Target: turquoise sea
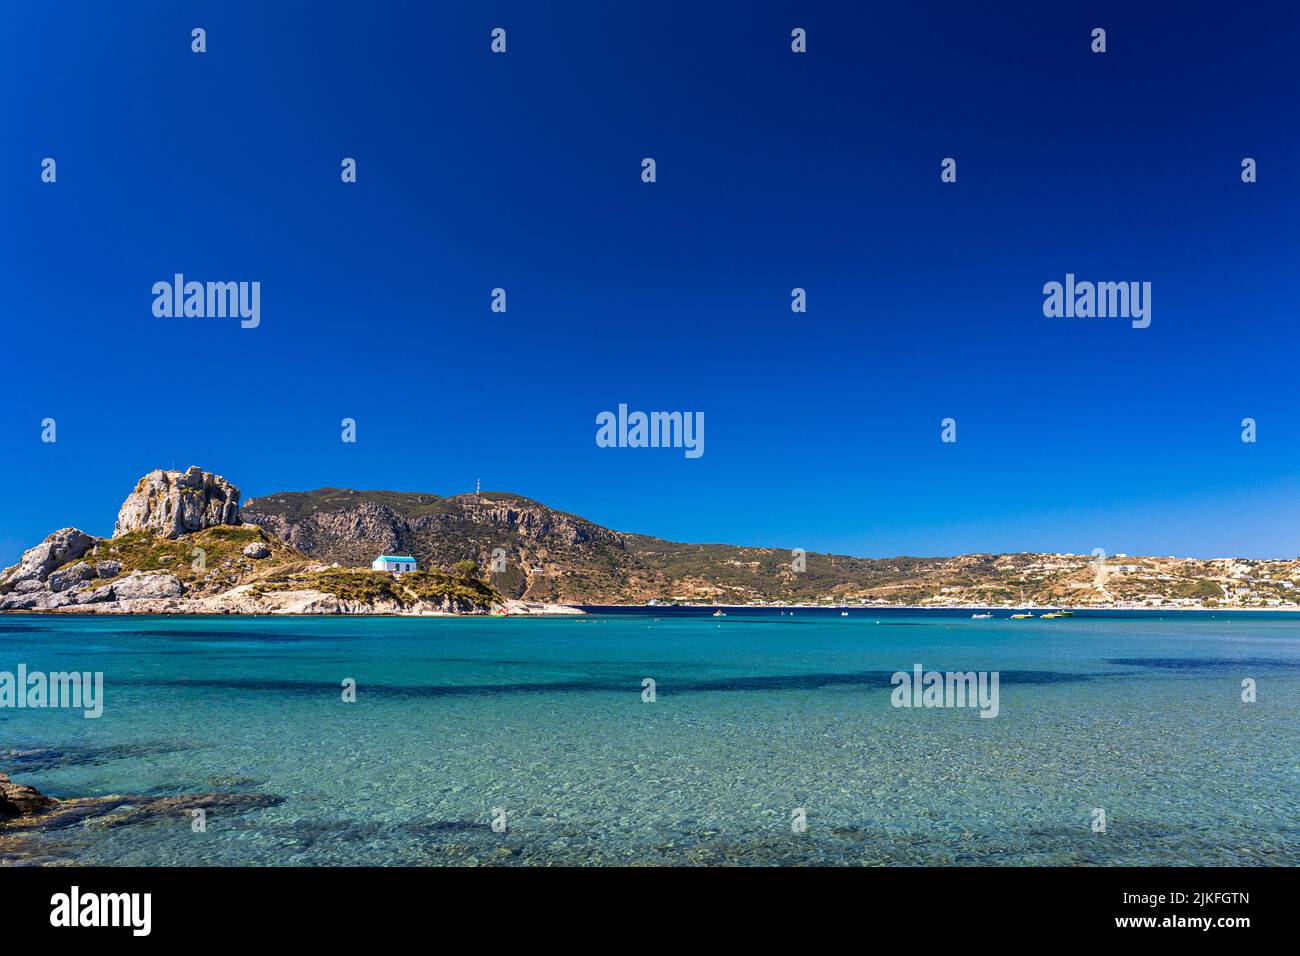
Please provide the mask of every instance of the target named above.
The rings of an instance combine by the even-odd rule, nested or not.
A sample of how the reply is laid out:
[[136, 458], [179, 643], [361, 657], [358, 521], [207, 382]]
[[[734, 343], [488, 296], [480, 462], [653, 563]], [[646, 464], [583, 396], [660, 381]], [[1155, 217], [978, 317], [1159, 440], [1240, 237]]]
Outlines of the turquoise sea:
[[[106, 709], [97, 721], [66, 710], [0, 709], [0, 771], [58, 798], [96, 798], [36, 830], [0, 824], [0, 861], [140, 865], [1001, 864], [1300, 865], [1300, 616], [1279, 614], [1129, 616], [1020, 621], [857, 610], [850, 616], [735, 612], [725, 618], [649, 612], [565, 618], [261, 618], [0, 616], [0, 671], [103, 671]], [[890, 673], [924, 669], [999, 672], [999, 715], [983, 720], [974, 709], [902, 709], [891, 706]], [[188, 808], [206, 808], [206, 832], [194, 832]], [[1241, 701], [1243, 678], [1257, 681], [1257, 702]], [[341, 700], [346, 678], [357, 681], [356, 703]], [[1092, 832], [1097, 808], [1106, 811], [1106, 832]], [[491, 827], [494, 810], [505, 811], [504, 833]], [[655, 701], [643, 700], [644, 679], [655, 681]], [[791, 828], [801, 810], [807, 831]]]

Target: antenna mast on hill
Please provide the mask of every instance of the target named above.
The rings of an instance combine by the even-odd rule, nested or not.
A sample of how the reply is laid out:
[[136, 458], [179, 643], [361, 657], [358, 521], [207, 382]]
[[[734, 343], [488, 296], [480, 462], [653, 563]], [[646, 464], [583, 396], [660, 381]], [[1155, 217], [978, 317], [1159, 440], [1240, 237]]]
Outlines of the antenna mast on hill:
[[476, 496], [481, 493], [481, 479], [476, 479]]

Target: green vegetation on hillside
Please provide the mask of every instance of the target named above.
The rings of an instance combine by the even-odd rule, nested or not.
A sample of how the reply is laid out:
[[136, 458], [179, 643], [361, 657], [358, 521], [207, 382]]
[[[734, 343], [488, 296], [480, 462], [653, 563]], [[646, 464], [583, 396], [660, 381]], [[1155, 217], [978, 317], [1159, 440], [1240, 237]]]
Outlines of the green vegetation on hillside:
[[315, 590], [333, 595], [343, 601], [361, 603], [388, 602], [405, 608], [422, 601], [440, 605], [447, 602], [460, 606], [471, 606], [484, 609], [503, 602], [502, 596], [490, 585], [476, 578], [462, 577], [436, 571], [418, 571], [395, 576], [387, 572], [359, 569], [330, 568], [321, 570], [298, 571], [272, 577], [257, 584], [253, 593], [292, 590]]
[[[63, 565], [67, 567], [83, 561], [97, 565], [101, 562], [114, 561], [120, 564], [120, 573], [114, 577], [94, 579], [89, 587], [99, 588], [134, 572], [165, 572], [174, 575], [187, 585], [187, 590], [201, 593], [212, 590], [223, 590], [269, 572], [290, 570], [310, 564], [304, 556], [274, 536], [253, 525], [221, 525], [173, 539], [156, 537], [142, 530], [99, 542], [90, 554]], [[270, 553], [268, 557], [253, 560], [242, 553], [249, 544], [263, 544]]]

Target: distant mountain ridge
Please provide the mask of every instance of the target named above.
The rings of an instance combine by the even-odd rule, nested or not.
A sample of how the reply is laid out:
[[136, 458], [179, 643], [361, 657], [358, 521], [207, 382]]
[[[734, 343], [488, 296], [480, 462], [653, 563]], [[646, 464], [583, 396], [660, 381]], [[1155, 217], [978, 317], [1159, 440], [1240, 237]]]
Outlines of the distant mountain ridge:
[[308, 492], [283, 492], [247, 501], [241, 511], [242, 520], [259, 526], [315, 560], [365, 568], [380, 553], [412, 554], [423, 568], [447, 567], [463, 559], [475, 560], [505, 597], [566, 603], [641, 603], [651, 600], [705, 603], [863, 603], [927, 605], [995, 605], [1034, 604], [1257, 607], [1294, 605], [1300, 567], [1297, 562], [1236, 559], [1200, 560], [1148, 557], [1035, 554], [975, 554], [952, 557], [868, 559], [807, 552], [801, 572], [791, 549], [679, 543], [610, 529], [518, 495], [495, 492], [456, 495], [326, 488]]

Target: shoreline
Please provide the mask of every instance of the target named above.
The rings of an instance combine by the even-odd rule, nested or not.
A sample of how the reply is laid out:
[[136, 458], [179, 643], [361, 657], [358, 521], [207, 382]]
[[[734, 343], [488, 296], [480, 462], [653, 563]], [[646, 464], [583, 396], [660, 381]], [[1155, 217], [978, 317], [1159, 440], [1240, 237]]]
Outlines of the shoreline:
[[640, 604], [577, 604], [582, 608], [616, 608], [652, 611], [683, 610], [711, 611], [716, 610], [759, 610], [782, 611], [798, 610], [821, 611], [967, 611], [983, 613], [1003, 611], [1017, 613], [1026, 611], [1041, 612], [1063, 611], [1078, 612], [1194, 612], [1198, 613], [1245, 612], [1300, 613], [1300, 604], [1277, 607], [1231, 606], [1179, 606], [1175, 607], [1070, 605], [837, 605], [811, 604], [803, 605], [781, 604], [725, 604], [660, 605], [656, 606]]
[[228, 618], [251, 617], [297, 617], [306, 618], [325, 617], [460, 618], [549, 617], [580, 617], [588, 613], [579, 607], [548, 602], [529, 602], [509, 600], [504, 607], [504, 614], [494, 610], [463, 612], [425, 609], [415, 610], [356, 610], [338, 606], [334, 609], [308, 610], [280, 610], [269, 608], [250, 610], [215, 607], [208, 605], [183, 608], [177, 600], [161, 601], [143, 599], [129, 602], [112, 602], [120, 606], [74, 605], [54, 608], [0, 609], [0, 614], [55, 616], [174, 616]]
[[1300, 614], [1300, 605], [1277, 607], [1152, 607], [1041, 605], [1017, 606], [955, 605], [814, 605], [704, 604], [655, 606], [640, 604], [560, 604], [549, 602], [511, 602], [505, 614], [487, 611], [459, 612], [436, 610], [397, 611], [393, 610], [233, 610], [205, 607], [186, 609], [169, 602], [170, 606], [160, 606], [147, 600], [134, 607], [70, 606], [57, 608], [0, 610], [0, 614], [55, 616], [183, 616], [223, 618], [236, 617], [263, 617], [436, 618], [583, 617], [609, 610], [615, 612], [675, 613], [694, 612], [709, 614], [715, 611], [820, 612], [942, 612], [1007, 613], [1040, 612], [1026, 620], [1041, 620], [1041, 614], [1057, 611], [1091, 614], [1131, 613], [1159, 614], [1174, 613], [1257, 613]]

